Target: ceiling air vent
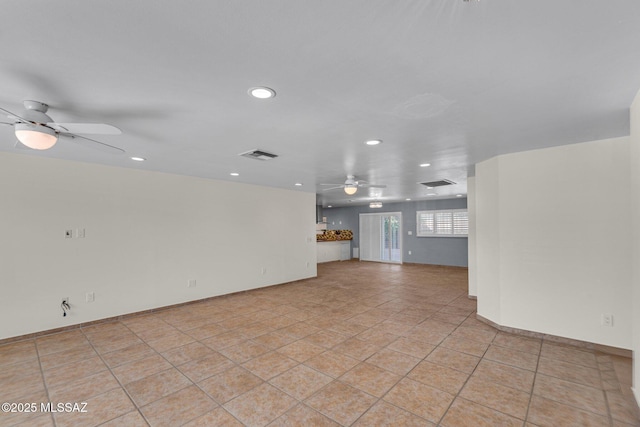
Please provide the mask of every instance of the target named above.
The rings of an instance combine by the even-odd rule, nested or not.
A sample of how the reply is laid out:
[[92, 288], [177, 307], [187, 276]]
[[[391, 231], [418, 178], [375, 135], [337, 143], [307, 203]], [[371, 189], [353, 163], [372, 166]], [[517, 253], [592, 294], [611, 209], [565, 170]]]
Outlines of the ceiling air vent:
[[245, 157], [260, 160], [270, 160], [275, 158], [278, 157], [277, 155], [256, 149], [241, 153], [238, 155]]
[[441, 179], [443, 180], [439, 180], [428, 182], [422, 182], [421, 184], [431, 188], [449, 185], [456, 184], [455, 182], [445, 179]]

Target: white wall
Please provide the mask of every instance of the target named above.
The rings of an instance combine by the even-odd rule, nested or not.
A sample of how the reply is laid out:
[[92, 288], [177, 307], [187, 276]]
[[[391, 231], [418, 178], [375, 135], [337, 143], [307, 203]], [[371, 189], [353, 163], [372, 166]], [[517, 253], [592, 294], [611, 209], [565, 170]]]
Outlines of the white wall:
[[[477, 165], [476, 172], [478, 313], [501, 325], [628, 349], [632, 346], [631, 270], [630, 191], [629, 138], [624, 137], [500, 156]], [[614, 327], [601, 326], [602, 313], [614, 315]]]
[[[213, 296], [316, 276], [315, 221], [315, 194], [128, 169], [110, 167], [0, 152], [0, 291], [2, 306], [0, 313], [0, 339]], [[68, 317], [63, 317], [60, 307], [62, 297], [69, 297], [73, 309]], [[66, 229], [85, 229], [86, 237], [66, 239], [64, 235]], [[95, 292], [95, 303], [85, 303], [86, 292]], [[186, 287], [190, 279], [196, 279], [196, 287]]]
[[632, 262], [633, 269], [632, 276], [633, 298], [633, 334], [634, 340], [633, 344], [634, 356], [634, 379], [633, 381], [636, 400], [640, 405], [640, 92], [636, 97], [631, 109], [631, 133], [630, 142], [631, 148], [630, 152], [631, 184], [631, 192], [633, 235], [632, 242], [633, 246], [632, 251]]
[[468, 245], [468, 296], [477, 297], [477, 281], [476, 242], [476, 210], [475, 177], [467, 177], [467, 209], [469, 222]]

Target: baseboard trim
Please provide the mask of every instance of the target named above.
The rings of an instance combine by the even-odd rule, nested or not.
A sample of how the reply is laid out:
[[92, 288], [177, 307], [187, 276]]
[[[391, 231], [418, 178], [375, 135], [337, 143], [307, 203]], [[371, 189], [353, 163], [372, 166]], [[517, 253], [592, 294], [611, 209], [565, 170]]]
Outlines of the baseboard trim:
[[468, 295], [468, 299], [475, 300], [477, 300], [477, 296], [473, 295]]
[[500, 331], [531, 338], [535, 338], [557, 343], [570, 345], [607, 354], [630, 358], [632, 358], [633, 354], [632, 350], [609, 346], [558, 336], [505, 326], [498, 324], [476, 313], [476, 319]]
[[204, 302], [216, 299], [220, 299], [261, 289], [278, 286], [281, 286], [313, 279], [317, 277], [310, 277], [289, 282], [277, 284], [220, 295], [159, 307], [105, 318], [52, 329], [1, 339], [0, 340], [0, 346], [16, 342], [32, 340], [44, 336], [85, 328], [91, 326], [125, 320], [131, 318], [148, 314], [157, 313], [175, 308]]

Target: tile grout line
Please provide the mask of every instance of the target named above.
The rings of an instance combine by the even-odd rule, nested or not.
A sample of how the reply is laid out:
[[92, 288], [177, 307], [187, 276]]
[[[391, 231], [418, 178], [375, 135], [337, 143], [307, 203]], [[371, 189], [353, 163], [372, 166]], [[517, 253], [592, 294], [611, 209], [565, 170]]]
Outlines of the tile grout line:
[[530, 395], [525, 416], [525, 423], [529, 422], [529, 414], [531, 407], [532, 402], [534, 398], [534, 392], [537, 379], [540, 362], [543, 344], [545, 340], [540, 340], [540, 346], [537, 353], [536, 367], [534, 373], [534, 377], [532, 382], [531, 387]]
[[[40, 351], [36, 340], [34, 337], [33, 341], [36, 351], [37, 358], [41, 376], [44, 387], [45, 394], [48, 402], [51, 403], [51, 399], [48, 388], [40, 356]], [[58, 425], [57, 424], [54, 414], [50, 413], [49, 415], [52, 420], [54, 427]]]

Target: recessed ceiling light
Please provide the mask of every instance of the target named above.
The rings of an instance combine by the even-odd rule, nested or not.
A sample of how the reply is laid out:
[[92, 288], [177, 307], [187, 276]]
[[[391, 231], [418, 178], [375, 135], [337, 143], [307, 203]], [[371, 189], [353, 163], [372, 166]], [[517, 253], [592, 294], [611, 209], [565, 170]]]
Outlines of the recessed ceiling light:
[[267, 87], [254, 87], [249, 90], [249, 94], [254, 97], [260, 99], [267, 99], [272, 98], [276, 96], [276, 92], [272, 89]]
[[331, 208], [332, 208], [332, 205], [329, 205], [326, 207]]
[[460, 194], [457, 194], [456, 197], [461, 197], [464, 195]]
[[298, 183], [300, 182], [293, 184], [296, 186], [303, 186], [303, 183]]
[[131, 160], [141, 162], [146, 160], [146, 159], [141, 157], [137, 157], [133, 156], [135, 157], [130, 157]]
[[229, 174], [232, 176], [239, 176], [239, 173], [233, 172]]
[[404, 200], [409, 201], [411, 200], [411, 198], [407, 198]]
[[424, 163], [419, 165], [421, 167], [429, 167], [430, 165], [430, 163]]
[[438, 194], [434, 193], [428, 193], [425, 195], [430, 196], [435, 196]]
[[372, 146], [377, 145], [382, 143], [382, 140], [377, 139], [373, 139], [371, 140], [367, 140], [365, 143], [368, 145]]

